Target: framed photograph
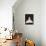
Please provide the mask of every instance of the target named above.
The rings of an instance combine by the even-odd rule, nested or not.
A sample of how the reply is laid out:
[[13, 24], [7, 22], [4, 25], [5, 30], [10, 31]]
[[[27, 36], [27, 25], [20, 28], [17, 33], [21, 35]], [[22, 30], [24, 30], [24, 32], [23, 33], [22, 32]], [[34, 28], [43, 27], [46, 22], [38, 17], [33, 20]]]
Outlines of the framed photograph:
[[34, 14], [25, 14], [25, 24], [31, 25], [34, 24]]

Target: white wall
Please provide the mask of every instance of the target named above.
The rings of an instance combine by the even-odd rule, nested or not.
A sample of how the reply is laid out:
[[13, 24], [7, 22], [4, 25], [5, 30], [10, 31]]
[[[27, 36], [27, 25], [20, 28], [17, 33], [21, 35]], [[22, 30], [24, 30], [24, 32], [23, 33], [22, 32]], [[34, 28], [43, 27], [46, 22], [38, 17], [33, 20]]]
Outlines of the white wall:
[[42, 46], [46, 46], [46, 0], [42, 0], [41, 3], [41, 34], [42, 42]]
[[[41, 43], [41, 36], [40, 31], [41, 33], [40, 24], [40, 19], [41, 13], [40, 15], [41, 9], [41, 1], [39, 0], [23, 0], [16, 8], [16, 5], [13, 6], [13, 10], [15, 22], [15, 28], [19, 31], [17, 32], [22, 32], [23, 33], [25, 38], [28, 37], [26, 38], [31, 39], [35, 41], [36, 45], [37, 46], [42, 46], [40, 45]], [[25, 25], [25, 15], [26, 13], [31, 14], [33, 13], [34, 15], [34, 24], [32, 25]]]
[[10, 29], [12, 28], [12, 7], [16, 0], [0, 0], [0, 27], [6, 27]]

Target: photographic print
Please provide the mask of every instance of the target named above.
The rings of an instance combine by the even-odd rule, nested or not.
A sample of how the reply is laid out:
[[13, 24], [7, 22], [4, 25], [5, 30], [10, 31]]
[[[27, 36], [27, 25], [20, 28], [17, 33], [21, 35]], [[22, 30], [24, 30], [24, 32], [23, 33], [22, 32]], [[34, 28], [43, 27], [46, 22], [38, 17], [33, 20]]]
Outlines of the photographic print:
[[29, 24], [27, 25], [32, 24], [30, 25], [34, 24], [34, 14], [25, 14], [25, 24]]

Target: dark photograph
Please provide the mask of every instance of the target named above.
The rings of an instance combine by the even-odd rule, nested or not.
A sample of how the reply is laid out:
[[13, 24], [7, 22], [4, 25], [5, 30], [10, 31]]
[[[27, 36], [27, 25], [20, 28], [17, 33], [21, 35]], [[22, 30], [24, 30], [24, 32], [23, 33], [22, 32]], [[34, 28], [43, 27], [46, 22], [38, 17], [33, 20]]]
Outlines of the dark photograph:
[[30, 25], [34, 24], [34, 15], [32, 14], [25, 14], [25, 24], [29, 24], [27, 25], [32, 24]]

